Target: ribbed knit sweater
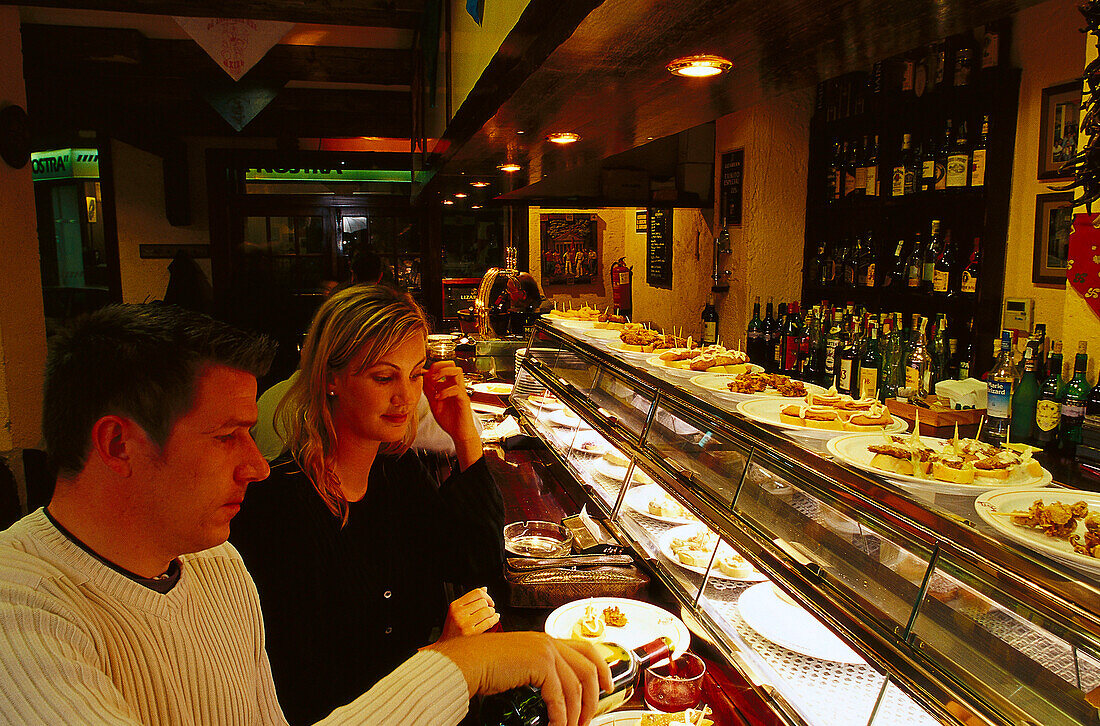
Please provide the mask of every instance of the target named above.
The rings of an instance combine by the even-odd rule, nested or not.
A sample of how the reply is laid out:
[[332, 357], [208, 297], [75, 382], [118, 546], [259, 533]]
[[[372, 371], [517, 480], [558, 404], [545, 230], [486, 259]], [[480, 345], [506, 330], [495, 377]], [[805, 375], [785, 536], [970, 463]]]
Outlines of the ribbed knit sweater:
[[[265, 649], [263, 625], [256, 588], [234, 547], [227, 544], [181, 557], [182, 576], [170, 593], [158, 594], [108, 567], [69, 541], [39, 509], [0, 534], [0, 724], [142, 724], [231, 726], [286, 723], [278, 704]], [[468, 690], [460, 670], [444, 655], [425, 650], [407, 661], [369, 691], [324, 719], [323, 724], [455, 724], [468, 712]]]

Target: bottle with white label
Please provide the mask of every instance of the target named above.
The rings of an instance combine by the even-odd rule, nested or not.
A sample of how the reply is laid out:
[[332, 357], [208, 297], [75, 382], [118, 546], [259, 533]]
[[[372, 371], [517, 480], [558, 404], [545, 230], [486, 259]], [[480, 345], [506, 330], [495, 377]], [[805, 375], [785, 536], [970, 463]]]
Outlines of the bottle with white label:
[[952, 151], [948, 154], [946, 173], [946, 186], [949, 190], [953, 189], [957, 190], [964, 188], [968, 185], [968, 174], [971, 160], [966, 135], [966, 123], [964, 120], [959, 126]]
[[878, 338], [877, 321], [872, 319], [870, 323], [870, 337], [867, 345], [867, 349], [860, 362], [858, 391], [859, 397], [865, 399], [878, 398], [879, 390], [879, 372], [882, 365], [882, 356], [880, 350]]
[[993, 367], [987, 375], [987, 410], [985, 428], [983, 439], [989, 443], [996, 445], [1004, 445], [1009, 436], [1012, 410], [1011, 403], [1013, 390], [1017, 380], [1017, 374], [1012, 355], [1012, 331], [1003, 330], [1000, 344], [1000, 354]]
[[988, 139], [989, 115], [984, 115], [981, 134], [971, 154], [970, 175], [970, 186], [978, 188], [984, 187]]
[[1063, 366], [1062, 341], [1053, 340], [1047, 362], [1047, 368], [1049, 372], [1040, 389], [1038, 400], [1036, 404], [1034, 433], [1036, 442], [1041, 448], [1057, 447], [1058, 429], [1060, 423], [1063, 386], [1062, 376]]

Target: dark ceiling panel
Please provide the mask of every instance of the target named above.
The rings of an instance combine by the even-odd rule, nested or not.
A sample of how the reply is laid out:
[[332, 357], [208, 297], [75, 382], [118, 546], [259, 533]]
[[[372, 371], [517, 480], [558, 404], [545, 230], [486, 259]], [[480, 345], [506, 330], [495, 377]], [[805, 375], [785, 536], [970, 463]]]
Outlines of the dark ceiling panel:
[[423, 0], [344, 0], [334, 2], [311, 0], [0, 0], [0, 5], [11, 5], [127, 12], [170, 16], [232, 18], [340, 25], [414, 29], [419, 27]]

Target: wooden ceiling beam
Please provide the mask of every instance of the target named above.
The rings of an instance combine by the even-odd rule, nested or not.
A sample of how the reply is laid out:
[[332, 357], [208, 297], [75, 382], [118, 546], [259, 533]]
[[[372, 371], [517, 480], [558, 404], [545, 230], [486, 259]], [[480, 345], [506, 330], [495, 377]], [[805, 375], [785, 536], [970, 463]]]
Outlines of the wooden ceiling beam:
[[125, 12], [171, 16], [266, 20], [337, 25], [415, 29], [419, 27], [422, 4], [415, 0], [400, 2], [392, 0], [342, 0], [338, 3], [307, 0], [0, 0], [0, 5], [8, 5]]
[[[36, 79], [48, 76], [79, 77], [91, 81], [113, 77], [139, 78], [226, 79], [226, 74], [195, 41], [147, 39], [135, 30], [26, 24], [22, 27], [25, 76]], [[411, 85], [413, 64], [412, 51], [405, 49], [275, 45], [243, 78], [252, 81], [355, 83], [386, 85]]]

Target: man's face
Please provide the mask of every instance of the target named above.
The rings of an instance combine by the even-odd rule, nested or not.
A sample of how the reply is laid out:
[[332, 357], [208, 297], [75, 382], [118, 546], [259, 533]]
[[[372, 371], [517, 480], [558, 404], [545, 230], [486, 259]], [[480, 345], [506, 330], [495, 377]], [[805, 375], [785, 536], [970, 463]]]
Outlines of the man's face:
[[210, 365], [199, 374], [192, 407], [176, 421], [162, 449], [158, 453], [150, 442], [151, 455], [143, 458], [140, 468], [135, 466], [136, 505], [144, 507], [155, 538], [162, 553], [170, 557], [203, 550], [221, 544], [228, 538], [230, 520], [239, 511], [248, 483], [265, 479], [271, 470], [250, 436], [249, 429], [257, 421], [256, 378], [249, 373], [219, 365]]

